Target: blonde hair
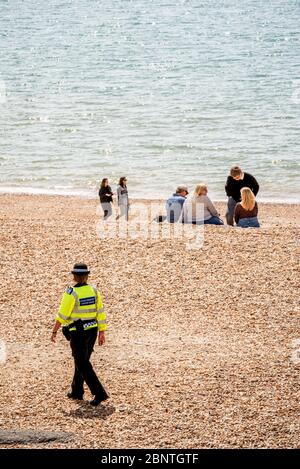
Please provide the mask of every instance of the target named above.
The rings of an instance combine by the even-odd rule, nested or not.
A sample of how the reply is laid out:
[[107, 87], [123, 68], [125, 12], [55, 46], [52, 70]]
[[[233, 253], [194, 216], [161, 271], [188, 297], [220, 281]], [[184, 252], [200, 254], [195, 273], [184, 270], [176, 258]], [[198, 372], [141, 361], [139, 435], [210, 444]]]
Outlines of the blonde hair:
[[243, 187], [241, 190], [241, 204], [244, 209], [250, 211], [254, 209], [255, 203], [256, 202], [255, 197], [251, 189], [247, 187]]
[[205, 191], [207, 192], [208, 190], [207, 185], [204, 183], [199, 183], [201, 184], [197, 184], [195, 188], [193, 193], [193, 197], [197, 197], [202, 195]]

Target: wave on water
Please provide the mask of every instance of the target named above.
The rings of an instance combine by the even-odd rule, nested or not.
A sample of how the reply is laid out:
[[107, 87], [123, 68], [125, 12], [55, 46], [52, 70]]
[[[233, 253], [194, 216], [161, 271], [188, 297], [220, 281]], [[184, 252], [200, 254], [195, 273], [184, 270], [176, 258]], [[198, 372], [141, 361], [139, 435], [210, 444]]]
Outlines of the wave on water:
[[[75, 197], [89, 199], [93, 199], [98, 200], [98, 190], [91, 190], [59, 189], [49, 189], [33, 187], [10, 187], [0, 186], [0, 194], [33, 195], [59, 196], [68, 197]], [[271, 197], [257, 196], [258, 202], [267, 203], [290, 204], [300, 204], [300, 198], [294, 197], [289, 198]], [[132, 200], [138, 200], [142, 199], [153, 200], [160, 200], [165, 198], [161, 196], [153, 196], [153, 194], [146, 194], [136, 197], [130, 199]], [[214, 202], [226, 202], [227, 198], [214, 198]]]
[[73, 196], [87, 198], [95, 198], [96, 194], [91, 190], [90, 191], [86, 190], [64, 189], [51, 189], [32, 187], [10, 187], [0, 186], [0, 193], [5, 194], [10, 194], [39, 195], [62, 196]]

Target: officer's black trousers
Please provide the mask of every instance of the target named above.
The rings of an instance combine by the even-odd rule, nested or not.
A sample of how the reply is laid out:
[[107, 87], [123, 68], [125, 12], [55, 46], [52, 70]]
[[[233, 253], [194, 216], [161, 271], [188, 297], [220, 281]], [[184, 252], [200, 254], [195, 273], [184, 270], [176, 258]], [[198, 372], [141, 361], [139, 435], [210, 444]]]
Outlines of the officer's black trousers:
[[75, 371], [72, 383], [72, 394], [77, 397], [82, 397], [84, 393], [83, 385], [85, 381], [92, 394], [98, 398], [103, 399], [109, 397], [98, 378], [90, 362], [90, 359], [97, 336], [97, 328], [92, 328], [85, 331], [72, 331], [71, 336], [70, 343], [74, 360]]

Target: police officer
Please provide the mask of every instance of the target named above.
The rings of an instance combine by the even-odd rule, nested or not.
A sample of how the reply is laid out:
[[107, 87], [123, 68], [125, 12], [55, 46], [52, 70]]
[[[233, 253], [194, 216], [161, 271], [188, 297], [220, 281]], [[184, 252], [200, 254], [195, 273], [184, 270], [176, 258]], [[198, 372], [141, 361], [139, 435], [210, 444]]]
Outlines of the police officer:
[[64, 334], [69, 339], [75, 366], [75, 371], [72, 383], [71, 390], [66, 396], [73, 399], [83, 399], [84, 390], [83, 385], [85, 380], [94, 398], [89, 404], [96, 406], [109, 397], [106, 391], [99, 380], [90, 362], [90, 358], [97, 336], [98, 330], [98, 344], [102, 346], [105, 342], [106, 316], [100, 294], [95, 287], [87, 283], [89, 272], [87, 265], [83, 263], [76, 263], [72, 271], [74, 278], [75, 285], [67, 289], [62, 298], [59, 310], [56, 316], [56, 321], [53, 329], [51, 338], [52, 342], [56, 342], [56, 334], [62, 324]]

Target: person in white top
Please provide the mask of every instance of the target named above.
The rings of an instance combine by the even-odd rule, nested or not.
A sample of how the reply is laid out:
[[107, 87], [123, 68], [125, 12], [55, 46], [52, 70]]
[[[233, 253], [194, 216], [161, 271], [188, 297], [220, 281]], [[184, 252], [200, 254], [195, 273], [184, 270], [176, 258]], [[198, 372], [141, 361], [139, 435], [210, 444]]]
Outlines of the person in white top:
[[183, 206], [183, 223], [201, 224], [205, 224], [224, 225], [223, 221], [220, 219], [219, 214], [213, 203], [207, 195], [208, 191], [207, 185], [203, 183], [196, 185], [195, 189], [191, 198], [187, 199]]
[[129, 203], [127, 184], [127, 178], [125, 177], [121, 177], [119, 181], [119, 184], [117, 188], [117, 193], [119, 210], [119, 214], [117, 217], [117, 219], [121, 217], [125, 217], [125, 220], [128, 221]]

